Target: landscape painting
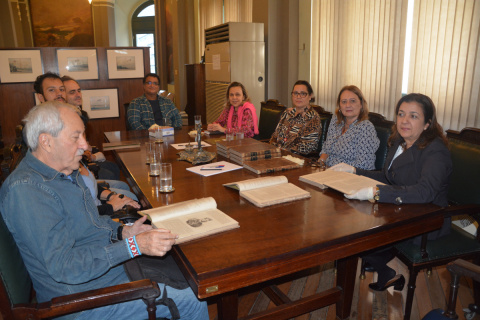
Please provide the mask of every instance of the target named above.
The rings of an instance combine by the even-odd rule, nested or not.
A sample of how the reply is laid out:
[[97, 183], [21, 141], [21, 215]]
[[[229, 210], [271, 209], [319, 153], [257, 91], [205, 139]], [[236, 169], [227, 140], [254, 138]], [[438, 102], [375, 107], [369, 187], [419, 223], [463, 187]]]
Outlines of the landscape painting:
[[9, 61], [10, 73], [32, 73], [33, 71], [32, 66], [32, 62], [31, 58], [9, 58], [8, 61]]
[[60, 0], [53, 1], [49, 0], [29, 0], [34, 42], [35, 47], [87, 47], [94, 46], [94, 42], [91, 6], [88, 1], [82, 1]]

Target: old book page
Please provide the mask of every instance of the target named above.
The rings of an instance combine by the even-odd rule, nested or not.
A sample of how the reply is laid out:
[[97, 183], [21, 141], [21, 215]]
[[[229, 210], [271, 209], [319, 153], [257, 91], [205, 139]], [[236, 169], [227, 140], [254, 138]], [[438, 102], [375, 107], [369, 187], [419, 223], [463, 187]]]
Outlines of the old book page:
[[299, 180], [316, 186], [322, 188], [326, 186], [346, 194], [350, 194], [354, 193], [359, 190], [366, 187], [374, 187], [378, 185], [384, 185], [381, 182], [362, 176], [351, 173], [334, 171], [330, 170], [326, 170], [321, 172], [300, 176]]
[[211, 197], [206, 198], [195, 199], [163, 207], [140, 211], [138, 213], [142, 215], [147, 215], [149, 219], [154, 227], [168, 229], [173, 233], [180, 235], [175, 244], [178, 244], [205, 236], [239, 227], [239, 223], [218, 209], [215, 200]]
[[264, 207], [276, 204], [307, 198], [311, 196], [309, 192], [302, 189], [288, 182], [288, 179], [284, 176], [273, 176], [271, 177], [266, 177], [225, 184], [223, 185], [225, 186], [240, 190], [240, 195], [258, 207]]

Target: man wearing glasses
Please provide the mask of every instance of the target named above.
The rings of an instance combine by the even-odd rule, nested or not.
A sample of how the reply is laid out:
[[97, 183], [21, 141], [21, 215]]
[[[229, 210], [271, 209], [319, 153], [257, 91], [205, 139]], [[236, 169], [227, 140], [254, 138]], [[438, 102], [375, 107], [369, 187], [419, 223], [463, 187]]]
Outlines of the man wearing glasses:
[[143, 81], [144, 85], [144, 94], [140, 97], [133, 99], [130, 104], [127, 112], [128, 122], [131, 130], [141, 130], [148, 129], [155, 125], [163, 125], [163, 119], [165, 119], [166, 124], [180, 130], [182, 126], [182, 120], [179, 112], [171, 100], [158, 95], [160, 80], [158, 74], [150, 73], [145, 76]]

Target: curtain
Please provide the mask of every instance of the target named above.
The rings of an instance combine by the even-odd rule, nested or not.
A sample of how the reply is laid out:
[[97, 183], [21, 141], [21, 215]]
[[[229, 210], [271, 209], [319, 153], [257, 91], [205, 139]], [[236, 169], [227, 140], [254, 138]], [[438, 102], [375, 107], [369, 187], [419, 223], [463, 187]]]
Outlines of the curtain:
[[347, 0], [341, 1], [331, 0], [313, 1], [312, 3], [311, 76], [311, 82], [316, 95], [316, 103], [331, 111], [335, 110], [337, 95], [341, 88], [346, 85], [355, 85], [361, 89], [368, 103], [370, 111], [382, 114], [392, 121], [395, 104], [401, 96], [401, 90], [405, 39], [406, 19], [408, 0]]
[[460, 130], [465, 127], [480, 127], [480, 43], [479, 39], [480, 21], [480, 1], [470, 0], [415, 0], [412, 39], [411, 58], [409, 73], [408, 91], [422, 93], [431, 97], [437, 108], [438, 121], [446, 129]]
[[200, 31], [198, 36], [200, 55], [201, 57], [204, 53], [205, 45], [205, 35], [204, 33], [205, 29], [228, 22], [252, 22], [252, 0], [198, 0], [199, 16], [199, 29]]

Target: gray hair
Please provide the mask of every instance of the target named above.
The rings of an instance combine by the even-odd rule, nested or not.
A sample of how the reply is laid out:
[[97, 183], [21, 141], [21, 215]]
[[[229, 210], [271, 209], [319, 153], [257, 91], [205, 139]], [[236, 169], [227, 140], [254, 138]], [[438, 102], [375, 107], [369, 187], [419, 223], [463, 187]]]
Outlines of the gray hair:
[[56, 138], [64, 127], [64, 123], [61, 117], [60, 110], [63, 108], [68, 108], [75, 112], [76, 112], [75, 107], [63, 102], [55, 101], [49, 101], [36, 106], [32, 108], [23, 120], [24, 124], [24, 135], [27, 145], [32, 151], [36, 151], [38, 147], [38, 142], [39, 136], [43, 133], [47, 133]]

